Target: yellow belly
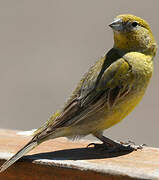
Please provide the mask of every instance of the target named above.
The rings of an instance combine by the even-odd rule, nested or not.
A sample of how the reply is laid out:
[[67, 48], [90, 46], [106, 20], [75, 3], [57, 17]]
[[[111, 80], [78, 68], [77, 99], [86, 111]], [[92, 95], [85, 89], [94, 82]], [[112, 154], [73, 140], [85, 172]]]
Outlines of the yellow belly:
[[130, 98], [127, 100], [123, 102], [118, 104], [110, 110], [110, 112], [105, 114], [105, 115], [102, 119], [101, 123], [98, 124], [97, 130], [101, 130], [100, 131], [108, 128], [116, 124], [117, 123], [118, 123], [128, 115], [136, 106], [141, 100], [144, 94], [144, 91], [143, 93], [137, 96]]

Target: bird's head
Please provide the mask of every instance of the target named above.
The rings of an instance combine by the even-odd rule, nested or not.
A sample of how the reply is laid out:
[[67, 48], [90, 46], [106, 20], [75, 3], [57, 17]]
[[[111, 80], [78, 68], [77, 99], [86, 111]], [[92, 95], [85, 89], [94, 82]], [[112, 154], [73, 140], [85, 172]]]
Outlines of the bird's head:
[[139, 17], [132, 15], [128, 14], [124, 14], [116, 17], [112, 23], [108, 25], [113, 29], [114, 33], [114, 47], [117, 48], [121, 49], [125, 51], [138, 51], [143, 53], [146, 54], [154, 56], [156, 52], [157, 48], [157, 44], [156, 43], [153, 35], [149, 25], [147, 22]]

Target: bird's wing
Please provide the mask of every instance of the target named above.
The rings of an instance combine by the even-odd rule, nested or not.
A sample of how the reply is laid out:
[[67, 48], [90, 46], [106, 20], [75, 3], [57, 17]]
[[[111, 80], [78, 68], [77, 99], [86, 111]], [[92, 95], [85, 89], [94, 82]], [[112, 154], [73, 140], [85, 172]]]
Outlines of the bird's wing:
[[106, 102], [110, 107], [113, 106], [117, 99], [127, 93], [131, 85], [127, 83], [129, 72], [131, 68], [127, 62], [114, 51], [109, 53], [95, 64], [82, 79], [70, 98], [62, 110], [55, 118], [49, 120], [46, 125], [45, 129], [39, 131], [44, 132], [42, 133], [39, 132], [34, 135], [39, 135], [43, 137], [47, 136], [51, 133], [58, 128], [67, 127], [75, 124], [96, 111], [104, 105]]
[[84, 120], [85, 117], [89, 116], [92, 112], [94, 113], [100, 109], [106, 102], [111, 108], [117, 100], [119, 98], [125, 94], [127, 88], [128, 83], [126, 83], [128, 79], [128, 73], [131, 69], [129, 65], [123, 58], [119, 58], [115, 61], [111, 63], [105, 63], [110, 61], [107, 56], [95, 64], [85, 76], [81, 81], [77, 88], [74, 92], [73, 96], [70, 98], [61, 112], [58, 112], [52, 116], [53, 121], [48, 121], [48, 123], [37, 131], [32, 140], [13, 156], [0, 167], [0, 173], [6, 169], [10, 166], [25, 154], [42, 142], [58, 128], [67, 127], [74, 124], [78, 123], [80, 121]]

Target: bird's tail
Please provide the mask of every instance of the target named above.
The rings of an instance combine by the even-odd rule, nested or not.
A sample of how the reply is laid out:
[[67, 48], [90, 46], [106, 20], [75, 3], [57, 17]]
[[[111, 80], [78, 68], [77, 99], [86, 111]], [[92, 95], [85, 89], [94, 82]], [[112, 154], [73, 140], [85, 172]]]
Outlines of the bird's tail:
[[12, 164], [22, 157], [24, 155], [36, 147], [39, 143], [36, 141], [31, 140], [28, 144], [27, 144], [13, 156], [3, 164], [0, 168], [0, 172], [2, 172], [12, 165]]

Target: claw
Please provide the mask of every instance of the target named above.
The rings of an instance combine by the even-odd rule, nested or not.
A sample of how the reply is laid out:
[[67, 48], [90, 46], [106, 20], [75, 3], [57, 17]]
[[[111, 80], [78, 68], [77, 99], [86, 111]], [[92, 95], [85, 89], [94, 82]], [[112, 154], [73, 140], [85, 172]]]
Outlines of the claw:
[[142, 149], [146, 146], [148, 146], [146, 144], [142, 144], [142, 145], [135, 146], [134, 148], [135, 150]]
[[111, 148], [109, 152], [115, 152], [128, 151], [136, 151], [140, 149], [140, 150], [144, 148], [143, 147], [142, 145], [137, 146], [133, 144], [127, 144], [129, 145], [122, 144], [120, 145], [112, 148], [112, 150]]
[[96, 144], [95, 143], [91, 143], [87, 145], [87, 149], [88, 148], [93, 145], [95, 147]]
[[135, 145], [135, 142], [129, 140], [128, 142], [120, 142], [120, 143], [119, 147], [120, 145], [124, 147], [122, 148], [127, 148], [128, 149], [129, 147], [129, 151], [131, 149], [137, 151], [135, 150], [142, 149], [143, 149], [144, 146], [148, 146], [146, 144], [138, 145], [139, 146]]
[[123, 145], [135, 145], [135, 142], [129, 140], [128, 142], [124, 142], [120, 141], [120, 144]]
[[102, 149], [106, 150], [104, 149], [109, 149], [109, 147], [104, 143], [100, 144], [96, 143], [91, 143], [87, 145], [87, 149], [88, 148], [93, 145], [93, 148], [102, 150]]

